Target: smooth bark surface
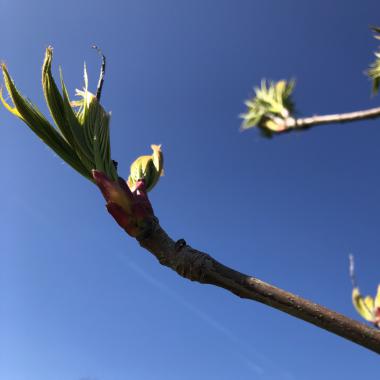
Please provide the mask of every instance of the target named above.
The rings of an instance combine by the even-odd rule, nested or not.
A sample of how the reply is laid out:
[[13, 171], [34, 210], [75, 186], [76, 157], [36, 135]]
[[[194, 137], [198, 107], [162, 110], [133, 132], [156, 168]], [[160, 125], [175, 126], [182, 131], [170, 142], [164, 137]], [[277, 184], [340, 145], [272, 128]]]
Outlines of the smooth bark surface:
[[299, 129], [308, 128], [319, 125], [339, 123], [344, 123], [363, 120], [376, 118], [380, 117], [380, 107], [370, 109], [340, 114], [322, 115], [317, 115], [309, 117], [301, 118], [296, 118], [290, 117], [283, 119], [279, 118], [275, 118], [275, 122], [280, 125], [283, 129], [278, 133], [286, 132], [292, 129]]
[[162, 265], [169, 267], [185, 278], [205, 284], [211, 284], [225, 289], [242, 298], [254, 300], [275, 308], [333, 333], [380, 354], [380, 331], [358, 322], [298, 296], [285, 291], [252, 277], [239, 272], [227, 267], [213, 259], [210, 255], [192, 248], [182, 239], [175, 242], [166, 233], [157, 222], [148, 237], [139, 240], [140, 245], [154, 255]]

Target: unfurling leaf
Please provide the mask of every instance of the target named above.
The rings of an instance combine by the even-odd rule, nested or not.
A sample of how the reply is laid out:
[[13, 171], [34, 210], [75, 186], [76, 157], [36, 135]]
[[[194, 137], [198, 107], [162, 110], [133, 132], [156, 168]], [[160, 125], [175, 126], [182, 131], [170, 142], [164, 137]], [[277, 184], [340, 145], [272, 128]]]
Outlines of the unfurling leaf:
[[96, 96], [88, 90], [88, 78], [85, 66], [84, 71], [84, 89], [75, 91], [80, 100], [70, 101], [61, 71], [60, 76], [62, 92], [59, 91], [51, 72], [53, 50], [50, 46], [46, 50], [42, 71], [42, 83], [44, 96], [49, 110], [56, 127], [51, 124], [33, 104], [18, 91], [4, 63], [2, 68], [5, 85], [12, 103], [8, 105], [0, 89], [0, 99], [6, 109], [19, 118], [40, 138], [65, 161], [82, 175], [96, 184], [101, 191], [106, 201], [107, 209], [121, 227], [130, 235], [139, 239], [147, 236], [155, 225], [155, 219], [154, 212], [146, 192], [155, 186], [163, 172], [163, 157], [160, 145], [152, 145], [153, 155], [139, 157], [132, 165], [128, 183], [117, 174], [117, 163], [111, 159], [109, 124], [111, 115], [105, 111], [99, 101], [104, 78], [105, 58], [102, 54], [101, 73]]
[[113, 180], [117, 179], [116, 169], [111, 159], [109, 135], [109, 124], [110, 114], [105, 111], [95, 96], [88, 91], [86, 80], [84, 90], [76, 93], [83, 98], [76, 102], [71, 103], [61, 74], [62, 96], [51, 73], [51, 67], [53, 51], [50, 46], [46, 50], [42, 71], [42, 82], [45, 99], [51, 115], [57, 128], [53, 127], [37, 108], [18, 91], [5, 65], [2, 65], [3, 74], [5, 85], [13, 105], [8, 104], [0, 92], [0, 98], [5, 108], [25, 122], [34, 133], [39, 137], [67, 163], [89, 180], [94, 181], [91, 173], [92, 169], [100, 170]]
[[161, 145], [151, 145], [152, 151], [153, 149], [153, 154], [149, 156], [147, 155], [138, 157], [132, 164], [130, 168], [130, 174], [128, 180], [128, 184], [131, 189], [134, 190], [136, 183], [140, 180], [144, 180], [145, 182], [146, 191], [150, 191], [157, 183], [160, 177], [163, 173], [163, 155], [161, 149]]
[[379, 284], [377, 291], [375, 299], [370, 296], [363, 297], [360, 293], [358, 287], [354, 287], [352, 293], [352, 301], [354, 306], [357, 311], [363, 318], [369, 322], [373, 323], [376, 327], [380, 328], [380, 286]]

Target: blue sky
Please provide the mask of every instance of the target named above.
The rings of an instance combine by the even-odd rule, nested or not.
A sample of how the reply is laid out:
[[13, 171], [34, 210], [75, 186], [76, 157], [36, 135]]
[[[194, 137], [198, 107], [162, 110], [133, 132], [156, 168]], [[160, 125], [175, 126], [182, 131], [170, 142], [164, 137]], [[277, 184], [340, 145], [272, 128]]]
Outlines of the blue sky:
[[[299, 116], [350, 111], [377, 106], [380, 98], [370, 98], [370, 83], [362, 73], [373, 58], [376, 43], [367, 27], [380, 24], [378, 1], [297, 1], [160, 0], [33, 2], [0, 0], [1, 20], [0, 53], [21, 90], [46, 112], [40, 84], [40, 73], [44, 50], [50, 44], [54, 46], [54, 73], [61, 64], [70, 93], [82, 86], [83, 61], [87, 62], [92, 90], [96, 88], [99, 60], [90, 44], [97, 43], [107, 55], [108, 64], [102, 102], [112, 113], [112, 150], [122, 175], [127, 176], [130, 163], [140, 154], [148, 154], [150, 143], [162, 143], [165, 156], [165, 175], [150, 196], [162, 225], [174, 239], [184, 238], [193, 246], [207, 252], [225, 264], [358, 319], [351, 305], [347, 255], [355, 253], [358, 279], [363, 293], [374, 293], [379, 280], [380, 222], [379, 188], [380, 138], [379, 119], [350, 125], [317, 127], [305, 133], [289, 134], [266, 141], [257, 131], [239, 132], [239, 114], [244, 111], [243, 102], [262, 79], [297, 78], [295, 100]], [[376, 377], [380, 367], [378, 355], [263, 305], [239, 299], [220, 289], [188, 282], [160, 265], [108, 217], [99, 191], [58, 159], [19, 121], [2, 109], [0, 113], [0, 169], [2, 173], [0, 227], [0, 378], [6, 380], [143, 380], [232, 379], [289, 380]]]

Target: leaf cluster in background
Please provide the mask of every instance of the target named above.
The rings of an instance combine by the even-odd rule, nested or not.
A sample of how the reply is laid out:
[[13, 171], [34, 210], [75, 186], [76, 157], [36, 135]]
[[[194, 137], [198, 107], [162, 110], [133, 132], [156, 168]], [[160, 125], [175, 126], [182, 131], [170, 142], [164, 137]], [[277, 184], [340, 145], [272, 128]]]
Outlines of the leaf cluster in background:
[[263, 80], [261, 83], [261, 87], [255, 87], [255, 96], [245, 102], [247, 109], [246, 113], [242, 114], [241, 116], [243, 120], [242, 129], [245, 130], [256, 126], [262, 129], [268, 133], [279, 131], [282, 127], [278, 124], [278, 119], [284, 120], [290, 116], [294, 110], [294, 105], [291, 97], [295, 84], [294, 80], [289, 81], [281, 80], [277, 82]]
[[[375, 53], [376, 60], [370, 65], [370, 67], [367, 72], [368, 76], [372, 79], [373, 83], [372, 84], [372, 90], [374, 94], [377, 94], [380, 86], [380, 51]], [[380, 28], [378, 27], [373, 27], [372, 29], [374, 33], [375, 33], [374, 38], [380, 40]]]

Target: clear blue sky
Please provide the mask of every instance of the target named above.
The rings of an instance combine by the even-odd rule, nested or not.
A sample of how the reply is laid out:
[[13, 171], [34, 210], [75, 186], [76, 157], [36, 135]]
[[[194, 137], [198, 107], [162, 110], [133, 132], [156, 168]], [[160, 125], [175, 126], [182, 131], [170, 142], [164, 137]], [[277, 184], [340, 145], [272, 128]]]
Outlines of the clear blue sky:
[[[166, 160], [165, 177], [150, 195], [159, 219], [173, 238], [185, 238], [190, 245], [208, 252], [223, 263], [358, 319], [351, 305], [347, 255], [352, 251], [356, 256], [358, 277], [363, 293], [374, 293], [380, 278], [380, 205], [379, 200], [380, 120], [368, 121], [352, 125], [318, 127], [306, 133], [289, 134], [265, 141], [256, 130], [240, 133], [238, 115], [245, 110], [243, 103], [263, 77], [277, 80], [292, 77], [297, 79], [295, 99], [300, 116], [357, 110], [379, 105], [379, 98], [370, 98], [370, 84], [363, 74], [377, 45], [367, 27], [380, 24], [380, 1], [223, 0], [23, 1], [0, 0], [1, 21], [0, 52], [21, 90], [45, 111], [40, 82], [40, 72], [45, 47], [54, 45], [54, 74], [61, 63], [70, 93], [82, 86], [83, 61], [87, 61], [92, 89], [96, 87], [99, 59], [89, 46], [96, 42], [107, 55], [108, 64], [102, 104], [112, 112], [112, 156], [119, 161], [121, 175], [127, 175], [130, 163], [140, 154], [148, 154], [150, 143], [162, 144]], [[0, 226], [0, 379], [5, 380], [162, 380], [218, 379], [297, 380], [378, 378], [380, 366], [379, 356], [347, 341], [257, 303], [241, 300], [218, 288], [188, 282], [162, 266], [114, 223], [106, 212], [100, 192], [59, 160], [19, 121], [2, 109], [0, 113], [0, 170], [2, 174]]]

